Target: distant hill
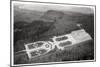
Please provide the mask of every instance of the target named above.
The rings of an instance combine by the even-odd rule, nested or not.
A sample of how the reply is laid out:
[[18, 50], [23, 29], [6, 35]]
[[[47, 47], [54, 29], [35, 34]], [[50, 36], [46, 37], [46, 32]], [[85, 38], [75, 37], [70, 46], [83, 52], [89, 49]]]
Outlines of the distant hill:
[[54, 22], [55, 22], [60, 19], [64, 16], [64, 13], [60, 11], [52, 10], [48, 10], [48, 11], [44, 13], [44, 15], [40, 17], [40, 20], [46, 21], [49, 22], [47, 21]]
[[[44, 13], [44, 15], [40, 17], [41, 20], [49, 22], [52, 21], [50, 22], [54, 22], [54, 25], [51, 27], [54, 29], [51, 29], [47, 32], [44, 34], [54, 35], [58, 34], [62, 34], [70, 32], [74, 30], [79, 29], [79, 27], [77, 27], [77, 25], [78, 23], [83, 25], [82, 28], [86, 29], [85, 25], [86, 26], [87, 25], [89, 29], [88, 31], [87, 31], [88, 33], [90, 29], [91, 32], [91, 29], [94, 28], [93, 25], [94, 21], [93, 18], [93, 14], [86, 14], [77, 12], [69, 11], [62, 11], [52, 10], [48, 10], [48, 11]], [[91, 28], [90, 24], [91, 26], [92, 24], [92, 28]], [[93, 34], [93, 31], [92, 32]]]
[[80, 17], [84, 15], [82, 14], [78, 13], [80, 14], [77, 13], [77, 14], [73, 12], [68, 12], [67, 14], [62, 11], [50, 10], [48, 10], [48, 11], [44, 13], [44, 15], [40, 17], [40, 20], [48, 22], [54, 22], [54, 25], [52, 27], [52, 29], [51, 29], [47, 32], [44, 34], [54, 35], [67, 33], [72, 31], [76, 29], [78, 29], [78, 27], [76, 25], [78, 20], [75, 20], [80, 18], [82, 18]]

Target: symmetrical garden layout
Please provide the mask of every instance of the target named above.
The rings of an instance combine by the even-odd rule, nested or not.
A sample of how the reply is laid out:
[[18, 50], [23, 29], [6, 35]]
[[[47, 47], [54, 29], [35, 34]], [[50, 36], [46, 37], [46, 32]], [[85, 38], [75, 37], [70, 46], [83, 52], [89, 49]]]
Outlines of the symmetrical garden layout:
[[39, 56], [44, 55], [51, 51], [52, 50], [56, 48], [54, 47], [56, 47], [61, 50], [64, 50], [65, 48], [66, 47], [75, 45], [79, 43], [85, 42], [85, 41], [93, 39], [91, 37], [84, 29], [79, 29], [81, 30], [72, 31], [71, 33], [58, 36], [54, 36], [52, 39], [51, 37], [52, 41], [53, 42], [49, 41], [38, 41], [31, 43], [25, 44], [25, 46], [26, 52], [29, 58], [29, 59], [34, 58]]

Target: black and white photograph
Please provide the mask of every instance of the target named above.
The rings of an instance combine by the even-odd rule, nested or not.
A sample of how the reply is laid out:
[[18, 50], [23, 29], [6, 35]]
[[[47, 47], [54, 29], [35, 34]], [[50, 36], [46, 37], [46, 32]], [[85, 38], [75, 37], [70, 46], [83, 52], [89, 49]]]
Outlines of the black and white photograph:
[[32, 65], [51, 64], [61, 63], [86, 62], [91, 62], [95, 61], [95, 6], [89, 5], [84, 5], [61, 3], [53, 3], [39, 2], [17, 1], [12, 1], [11, 4], [11, 65], [15, 66], [19, 65]]

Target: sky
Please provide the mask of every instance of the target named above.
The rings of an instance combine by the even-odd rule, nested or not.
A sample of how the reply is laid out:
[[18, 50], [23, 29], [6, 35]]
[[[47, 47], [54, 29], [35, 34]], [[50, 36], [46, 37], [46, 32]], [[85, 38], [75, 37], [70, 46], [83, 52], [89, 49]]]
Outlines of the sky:
[[13, 1], [13, 5], [16, 6], [21, 9], [33, 10], [42, 11], [53, 10], [66, 11], [72, 11], [76, 12], [87, 13], [87, 14], [95, 12], [94, 11], [94, 7], [90, 6], [86, 6], [76, 5], [69, 5], [61, 4], [57, 4], [43, 3], [29, 2], [19, 2]]

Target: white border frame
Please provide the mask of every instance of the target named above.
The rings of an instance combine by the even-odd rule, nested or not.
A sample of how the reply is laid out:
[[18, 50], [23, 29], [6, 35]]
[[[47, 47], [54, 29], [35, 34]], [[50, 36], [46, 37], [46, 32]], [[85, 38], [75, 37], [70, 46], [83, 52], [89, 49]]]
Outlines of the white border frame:
[[11, 1], [10, 2], [10, 22], [11, 20], [10, 25], [10, 45], [11, 43], [10, 48], [11, 46], [10, 52], [10, 56], [11, 54], [10, 59], [10, 66], [27, 66], [40, 65], [45, 65], [50, 64], [48, 65], [53, 64], [61, 64], [70, 63], [74, 63], [87, 62], [95, 62], [96, 60], [96, 6], [95, 5], [91, 5], [79, 4], [72, 4], [64, 3], [60, 3], [46, 2], [32, 1], [16, 1], [14, 2], [27, 2], [32, 3], [30, 2], [36, 3], [40, 3], [53, 4], [66, 5], [79, 6], [86, 7], [90, 7], [94, 9], [94, 60], [87, 60], [75, 61], [71, 61], [57, 62], [53, 62], [41, 63], [27, 64], [20, 64], [14, 65], [13, 61], [14, 63], [13, 49], [14, 51], [13, 44], [13, 23], [14, 19], [13, 14], [13, 3], [14, 1]]

